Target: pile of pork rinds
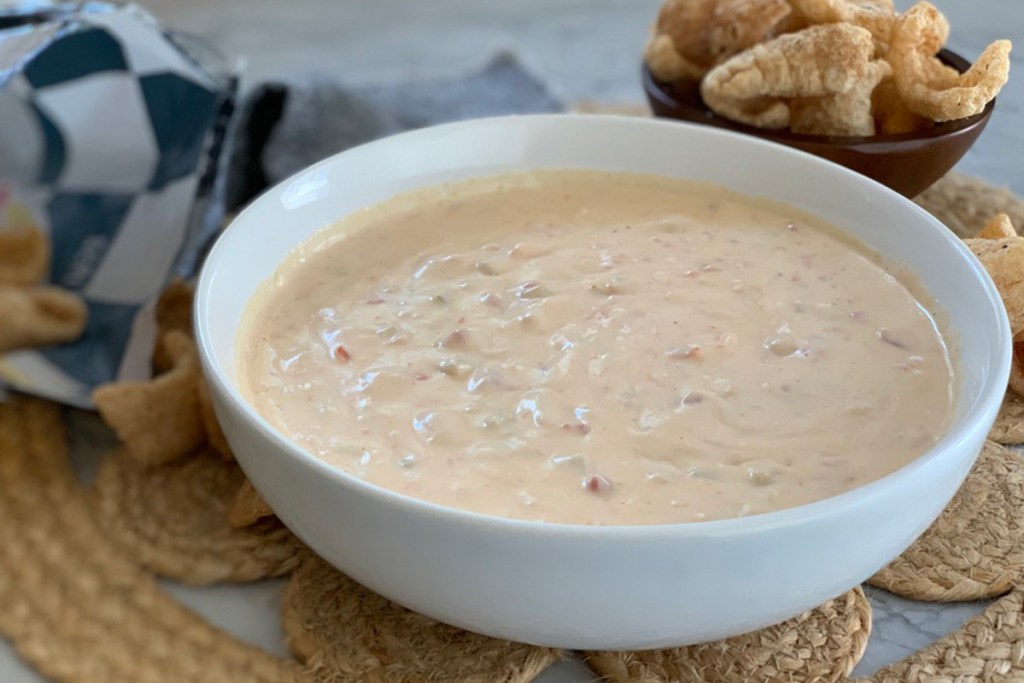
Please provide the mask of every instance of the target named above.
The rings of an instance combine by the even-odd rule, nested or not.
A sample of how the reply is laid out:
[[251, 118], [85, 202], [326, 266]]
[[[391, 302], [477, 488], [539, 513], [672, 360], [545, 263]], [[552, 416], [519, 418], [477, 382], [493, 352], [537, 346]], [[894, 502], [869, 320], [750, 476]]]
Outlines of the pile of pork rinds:
[[848, 136], [907, 133], [928, 129], [938, 122], [967, 118], [981, 113], [1009, 79], [1011, 42], [1002, 39], [988, 46], [970, 69], [962, 74], [936, 57], [945, 45], [951, 28], [946, 18], [929, 2], [920, 2], [898, 15], [891, 0], [665, 0], [645, 52], [645, 59], [653, 76], [660, 82], [699, 81], [702, 100], [717, 115], [755, 127], [815, 135]]

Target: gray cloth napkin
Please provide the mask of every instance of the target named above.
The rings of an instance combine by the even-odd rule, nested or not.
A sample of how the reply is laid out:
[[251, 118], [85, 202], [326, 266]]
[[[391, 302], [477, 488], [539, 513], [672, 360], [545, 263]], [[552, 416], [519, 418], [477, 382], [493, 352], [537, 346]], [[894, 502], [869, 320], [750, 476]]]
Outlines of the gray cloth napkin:
[[228, 194], [228, 209], [234, 209], [250, 200], [261, 191], [320, 159], [365, 142], [395, 133], [445, 122], [506, 114], [549, 113], [563, 110], [563, 106], [536, 77], [529, 73], [511, 54], [500, 54], [479, 71], [460, 78], [363, 87], [349, 87], [336, 79], [323, 76], [309, 76], [282, 84], [269, 83], [256, 88], [248, 99], [239, 124]]

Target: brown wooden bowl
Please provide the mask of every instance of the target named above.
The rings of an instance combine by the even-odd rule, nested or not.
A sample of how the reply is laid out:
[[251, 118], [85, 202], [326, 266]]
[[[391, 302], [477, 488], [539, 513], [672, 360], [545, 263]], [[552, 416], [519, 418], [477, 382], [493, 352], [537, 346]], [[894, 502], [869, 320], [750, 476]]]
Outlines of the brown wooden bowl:
[[[718, 116], [705, 105], [699, 93], [699, 81], [687, 81], [669, 84], [656, 81], [645, 63], [642, 69], [643, 86], [653, 112], [657, 116], [714, 126], [763, 138], [805, 151], [839, 164], [869, 177], [910, 198], [917, 196], [949, 171], [976, 141], [988, 123], [995, 105], [994, 99], [980, 114], [964, 119], [941, 123], [925, 131], [864, 137], [820, 136], [757, 128]], [[944, 50], [938, 56], [945, 63], [963, 72], [970, 68], [970, 63], [952, 51]]]

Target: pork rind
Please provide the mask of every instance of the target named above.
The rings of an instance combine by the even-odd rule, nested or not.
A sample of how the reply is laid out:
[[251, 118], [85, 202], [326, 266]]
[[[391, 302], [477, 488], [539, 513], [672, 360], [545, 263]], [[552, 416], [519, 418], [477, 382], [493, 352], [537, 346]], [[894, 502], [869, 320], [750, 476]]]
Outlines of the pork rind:
[[200, 416], [206, 436], [207, 442], [215, 451], [227, 460], [233, 460], [234, 456], [216, 417], [208, 385], [204, 378], [199, 378], [196, 387]]
[[1024, 396], [1024, 342], [1016, 342], [1013, 346], [1010, 375], [1008, 384], [1010, 389], [1020, 396]]
[[886, 62], [879, 60], [870, 63], [867, 73], [864, 79], [856, 83], [850, 91], [830, 96], [792, 101], [790, 105], [790, 129], [797, 133], [817, 135], [850, 136], [870, 136], [875, 134], [876, 127], [872, 96], [873, 92], [882, 80], [890, 75], [891, 69]]
[[114, 431], [132, 456], [145, 463], [153, 465], [168, 463], [193, 451], [203, 442], [205, 433], [196, 386], [201, 378], [198, 356], [192, 340], [183, 331], [171, 330], [160, 341], [172, 366], [167, 372], [147, 382], [126, 382], [110, 384], [98, 388], [93, 394], [94, 401], [102, 418]]
[[29, 287], [0, 284], [0, 354], [20, 349], [71, 342], [79, 337], [84, 330], [87, 318], [87, 308], [81, 298], [65, 290], [54, 287]]
[[214, 412], [208, 385], [202, 375], [197, 352], [192, 336], [193, 285], [178, 279], [171, 282], [161, 295], [156, 305], [157, 343], [153, 353], [153, 365], [156, 376], [148, 382], [129, 382], [108, 384], [96, 390], [93, 397], [101, 416], [120, 438], [130, 455], [147, 464], [157, 465], [173, 461], [192, 452], [204, 442], [228, 461], [234, 457]]
[[1000, 293], [1010, 321], [1011, 331], [1016, 342], [1024, 341], [1024, 238], [1017, 235], [1008, 216], [1003, 213], [992, 218], [982, 229], [978, 238], [964, 240], [988, 272]]
[[978, 233], [978, 238], [982, 239], [993, 240], [1018, 236], [1009, 216], [1005, 212], [995, 216], [986, 223]]
[[747, 49], [774, 36], [775, 28], [793, 11], [786, 0], [719, 0], [715, 9], [709, 32], [709, 49], [712, 59], [711, 64], [716, 65]]
[[[176, 331], [185, 334], [191, 339], [193, 335], [193, 305], [195, 289], [194, 284], [176, 278], [170, 282], [157, 301], [155, 313], [159, 338], [163, 338], [169, 332]], [[230, 460], [234, 458], [214, 411], [208, 385], [204, 378], [200, 376], [196, 381], [197, 403], [207, 442], [217, 453]], [[166, 344], [157, 344], [153, 356], [153, 366], [160, 373], [173, 366], [175, 359], [168, 357], [168, 349]]]
[[676, 49], [670, 36], [666, 34], [654, 33], [646, 45], [644, 56], [645, 61], [652, 75], [661, 82], [669, 83], [684, 80], [698, 80], [703, 76], [707, 69], [686, 59]]
[[645, 55], [648, 65], [655, 78], [667, 82], [683, 79], [700, 79], [710, 66], [711, 58], [709, 40], [710, 26], [718, 0], [668, 0], [661, 6]]
[[760, 44], [730, 59], [706, 74], [701, 86], [701, 94], [706, 104], [719, 115], [754, 126], [772, 129], [782, 129], [790, 126], [791, 116], [790, 102], [797, 98], [822, 98], [849, 93], [871, 82], [878, 83], [881, 66], [873, 60], [874, 46], [872, 35], [868, 30], [848, 24], [836, 23], [816, 26]]
[[809, 25], [837, 23], [847, 23], [864, 28], [870, 32], [875, 40], [876, 54], [880, 56], [884, 54], [888, 47], [892, 30], [896, 20], [896, 13], [892, 0], [789, 0], [795, 15], [803, 18]]
[[1000, 214], [991, 219], [981, 230], [977, 239], [964, 240], [982, 263], [994, 281], [1002, 299], [1010, 322], [1011, 331], [1015, 341], [1009, 383], [1010, 389], [1024, 397], [1024, 238], [1018, 236], [1007, 214]]
[[[181, 332], [191, 338], [193, 334], [192, 317], [193, 311], [194, 285], [177, 278], [170, 282], [161, 294], [155, 308], [155, 313], [157, 328], [157, 339], [162, 339], [168, 332], [175, 331]], [[173, 364], [173, 360], [166, 355], [166, 346], [158, 343], [154, 351], [152, 361], [154, 370], [159, 373], [168, 370]]]
[[811, 25], [809, 19], [791, 8], [791, 12], [777, 24], [773, 31], [773, 37], [777, 37], [786, 34], [792, 33], [806, 29]]
[[972, 67], [962, 74], [941, 63], [936, 55], [945, 43], [949, 30], [949, 24], [941, 13], [929, 2], [919, 2], [898, 18], [892, 32], [888, 59], [893, 68], [893, 78], [902, 99], [911, 111], [937, 122], [961, 119], [981, 113], [1006, 83], [1009, 77], [1011, 42], [1006, 40], [997, 41], [988, 46]]
[[274, 512], [252, 485], [250, 481], [246, 480], [238, 491], [228, 515], [228, 520], [233, 528], [243, 528], [253, 525], [262, 519], [274, 516]]
[[896, 13], [893, 0], [736, 0], [667, 0], [661, 9], [644, 57], [656, 79], [668, 82], [687, 80], [700, 81], [703, 102], [719, 116], [755, 127], [829, 136], [865, 136], [925, 131], [937, 122], [966, 118], [980, 113], [1008, 81], [1010, 41], [995, 41], [964, 75], [936, 58], [950, 33], [949, 21], [928, 2], [920, 2], [903, 15]]
[[1014, 341], [1013, 354], [1009, 384], [1010, 388], [1018, 394], [1024, 397], [1024, 237], [1019, 237], [1008, 215], [1000, 214], [989, 220], [979, 233], [978, 238], [965, 240], [965, 242], [987, 270], [999, 292], [1008, 316]]
[[916, 132], [928, 129], [934, 125], [932, 121], [911, 111], [900, 95], [894, 81], [890, 76], [881, 81], [871, 95], [871, 103], [872, 113], [875, 120], [875, 129], [877, 134], [900, 134]]
[[195, 289], [194, 285], [178, 278], [170, 282], [161, 294], [157, 302], [155, 313], [158, 328], [164, 333], [174, 330], [182, 331], [192, 337], [193, 329], [192, 316]]
[[713, 66], [753, 46], [771, 36], [777, 25], [792, 12], [786, 0], [668, 0], [660, 9], [654, 31], [645, 51], [645, 59], [653, 75], [660, 81], [671, 82], [685, 79], [698, 80]]
[[50, 251], [49, 241], [43, 233], [34, 228], [0, 229], [0, 285], [28, 285], [37, 283], [43, 279], [49, 267]]
[[1016, 341], [1024, 341], [1024, 238], [1014, 236], [995, 239], [969, 239], [965, 241], [984, 266], [999, 290], [1010, 321], [1011, 330]]

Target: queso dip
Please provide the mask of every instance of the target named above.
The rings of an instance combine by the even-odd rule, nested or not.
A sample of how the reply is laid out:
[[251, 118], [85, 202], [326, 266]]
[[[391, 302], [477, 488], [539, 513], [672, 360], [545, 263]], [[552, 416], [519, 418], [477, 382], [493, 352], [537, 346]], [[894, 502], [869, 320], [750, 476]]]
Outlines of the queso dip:
[[240, 385], [258, 413], [307, 451], [342, 470], [408, 496], [488, 514], [546, 522], [615, 525], [678, 523], [746, 516], [817, 501], [877, 479], [919, 457], [935, 443], [951, 418], [953, 377], [947, 349], [928, 310], [864, 248], [806, 214], [711, 187], [651, 176], [580, 171], [547, 171], [468, 181], [405, 195], [348, 217], [304, 243], [250, 301], [238, 340]]

